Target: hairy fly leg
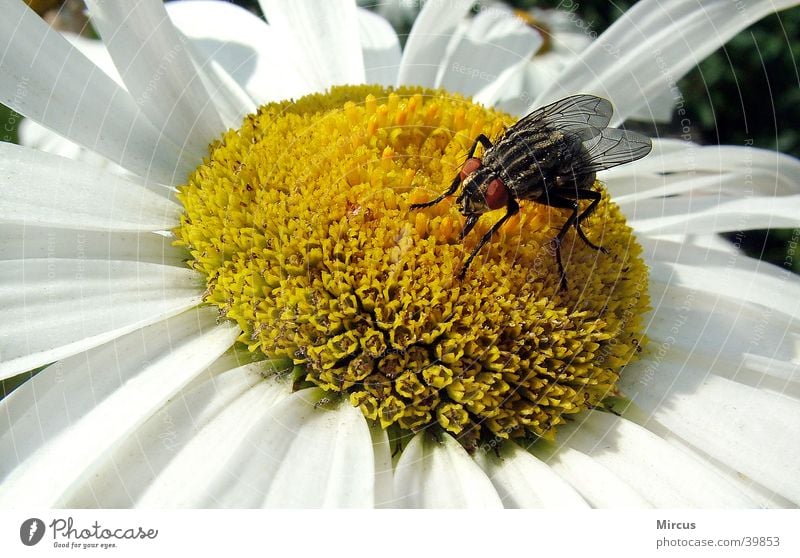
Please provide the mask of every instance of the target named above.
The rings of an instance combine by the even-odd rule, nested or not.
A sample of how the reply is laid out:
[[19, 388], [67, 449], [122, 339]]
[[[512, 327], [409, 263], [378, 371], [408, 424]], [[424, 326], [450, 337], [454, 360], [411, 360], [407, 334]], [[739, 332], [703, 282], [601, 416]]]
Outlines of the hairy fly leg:
[[[483, 236], [469, 256], [458, 275], [458, 280], [463, 280], [474, 258], [483, 247], [495, 233], [508, 219], [519, 211], [519, 205], [513, 197], [509, 197], [508, 202], [506, 207], [507, 211]], [[468, 224], [470, 219], [475, 216], [468, 217]], [[474, 225], [474, 221], [471, 223]]]
[[572, 200], [592, 200], [589, 205], [577, 218], [575, 222], [575, 227], [580, 238], [589, 246], [594, 249], [602, 252], [607, 255], [609, 252], [606, 248], [599, 246], [590, 241], [586, 236], [580, 225], [587, 218], [595, 211], [602, 198], [601, 194], [597, 191], [581, 188], [573, 190], [564, 190], [558, 192], [560, 197]]
[[577, 221], [579, 213], [579, 205], [577, 201], [551, 195], [546, 202], [548, 206], [556, 208], [571, 209], [572, 213], [553, 240], [555, 247], [555, 255], [559, 273], [559, 286], [561, 290], [566, 290], [568, 285], [561, 255], [561, 242], [568, 231]]
[[[555, 247], [555, 254], [560, 276], [559, 284], [562, 290], [567, 288], [566, 274], [563, 265], [560, 247], [564, 237], [570, 228], [574, 226], [580, 238], [590, 247], [607, 254], [608, 250], [591, 242], [580, 227], [580, 223], [592, 214], [601, 200], [602, 196], [599, 192], [586, 189], [578, 189], [569, 191], [560, 191], [558, 195], [550, 195], [546, 202], [548, 206], [556, 208], [571, 209], [572, 213], [553, 240]], [[579, 200], [592, 200], [584, 212], [580, 212]], [[565, 195], [576, 198], [569, 200]]]

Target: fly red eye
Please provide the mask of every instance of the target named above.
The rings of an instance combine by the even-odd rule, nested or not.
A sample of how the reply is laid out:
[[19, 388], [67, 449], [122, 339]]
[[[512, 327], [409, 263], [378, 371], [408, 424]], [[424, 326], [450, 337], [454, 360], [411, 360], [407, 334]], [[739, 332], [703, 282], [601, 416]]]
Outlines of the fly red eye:
[[469, 158], [462, 167], [460, 175], [462, 180], [466, 179], [468, 176], [477, 170], [482, 166], [481, 160], [477, 158]]
[[500, 179], [496, 178], [490, 182], [486, 191], [486, 202], [488, 207], [493, 210], [506, 206], [508, 201], [508, 189]]

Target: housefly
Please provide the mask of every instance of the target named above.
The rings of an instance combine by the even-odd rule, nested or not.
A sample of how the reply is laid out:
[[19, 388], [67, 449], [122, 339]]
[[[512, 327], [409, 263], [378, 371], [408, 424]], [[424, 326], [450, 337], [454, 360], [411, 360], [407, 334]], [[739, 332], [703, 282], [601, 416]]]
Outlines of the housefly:
[[[519, 200], [532, 201], [556, 208], [568, 209], [572, 212], [554, 239], [555, 255], [560, 275], [560, 287], [566, 289], [566, 278], [561, 256], [560, 246], [568, 230], [574, 227], [580, 239], [593, 249], [607, 253], [606, 249], [591, 242], [581, 228], [581, 223], [591, 215], [601, 200], [601, 193], [592, 189], [597, 172], [640, 159], [648, 154], [652, 147], [650, 139], [637, 133], [608, 127], [613, 110], [610, 101], [592, 95], [582, 94], [565, 98], [532, 112], [512, 126], [494, 143], [485, 135], [479, 135], [468, 152], [465, 162], [445, 192], [429, 202], [411, 205], [412, 209], [429, 207], [454, 194], [461, 184], [462, 188], [457, 200], [460, 212], [467, 218], [460, 236], [462, 240], [471, 231], [482, 214], [491, 210], [505, 208], [506, 212], [482, 237], [465, 262], [458, 276], [462, 280], [475, 256], [503, 224], [519, 211]], [[474, 157], [479, 143], [484, 149], [482, 157]], [[581, 212], [582, 200], [590, 202]]]

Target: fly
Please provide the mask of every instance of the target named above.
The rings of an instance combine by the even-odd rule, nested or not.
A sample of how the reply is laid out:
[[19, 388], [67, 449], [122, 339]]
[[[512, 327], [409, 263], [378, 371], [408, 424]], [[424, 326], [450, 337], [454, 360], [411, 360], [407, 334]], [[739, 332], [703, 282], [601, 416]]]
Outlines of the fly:
[[[482, 237], [465, 262], [459, 274], [459, 279], [463, 279], [475, 256], [505, 222], [519, 211], [519, 200], [532, 201], [556, 208], [568, 209], [572, 212], [554, 239], [556, 259], [560, 275], [560, 287], [565, 290], [567, 283], [560, 250], [561, 243], [569, 229], [574, 227], [579, 237], [593, 249], [607, 253], [606, 249], [591, 242], [581, 228], [581, 223], [593, 213], [601, 200], [601, 193], [592, 189], [597, 172], [640, 159], [648, 154], [652, 147], [650, 139], [640, 134], [608, 127], [613, 111], [610, 101], [592, 95], [582, 94], [565, 98], [530, 113], [508, 129], [494, 144], [483, 134], [478, 136], [468, 152], [465, 162], [447, 190], [432, 201], [411, 205], [412, 209], [433, 206], [462, 188], [456, 202], [467, 221], [460, 235], [461, 240], [472, 230], [481, 215], [488, 211], [505, 207], [507, 211]], [[485, 150], [480, 158], [474, 156], [479, 143]], [[591, 202], [582, 212], [580, 206], [582, 200]]]

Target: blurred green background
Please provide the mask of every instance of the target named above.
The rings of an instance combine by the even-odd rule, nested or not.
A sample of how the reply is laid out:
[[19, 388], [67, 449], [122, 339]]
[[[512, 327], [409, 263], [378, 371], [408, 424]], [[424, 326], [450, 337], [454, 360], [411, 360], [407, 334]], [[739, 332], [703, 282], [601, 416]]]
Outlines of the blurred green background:
[[[738, 35], [721, 49], [713, 54], [678, 82], [696, 132], [703, 143], [743, 145], [751, 138], [755, 147], [773, 148], [800, 158], [800, 77], [797, 70], [800, 50], [800, 8], [794, 8], [765, 18]], [[576, 12], [591, 30], [600, 33], [636, 2], [628, 0], [619, 0], [615, 2], [581, 2], [574, 0], [567, 3], [557, 0], [509, 0], [509, 4], [521, 9], [540, 8], [577, 7]], [[734, 232], [728, 235], [730, 239], [736, 238], [747, 253], [779, 265], [784, 264], [788, 242], [794, 231], [788, 230]], [[30, 4], [55, 27], [92, 34], [86, 23], [82, 0], [28, 0]], [[395, 11], [394, 23], [402, 39], [410, 29], [415, 10], [421, 3], [416, 0], [395, 0], [394, 5], [403, 9]], [[4, 124], [1, 134], [3, 141], [17, 142], [17, 127], [22, 117], [0, 104], [0, 119]], [[679, 137], [680, 127], [676, 117], [671, 123], [660, 125], [649, 131], [660, 136]], [[31, 376], [24, 374], [0, 384], [0, 398]], [[380, 11], [388, 6], [384, 2], [360, 0], [361, 5]], [[257, 3], [253, 0], [241, 0], [234, 2], [260, 14]], [[794, 263], [794, 272], [800, 272], [800, 258], [790, 258]]]

